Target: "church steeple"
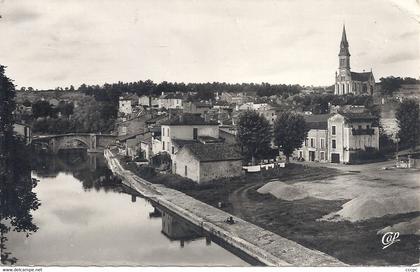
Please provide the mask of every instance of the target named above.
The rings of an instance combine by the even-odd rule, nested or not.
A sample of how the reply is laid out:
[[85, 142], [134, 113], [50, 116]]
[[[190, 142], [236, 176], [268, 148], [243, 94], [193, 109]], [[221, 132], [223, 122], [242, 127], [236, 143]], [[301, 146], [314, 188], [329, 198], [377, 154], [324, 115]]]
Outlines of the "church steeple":
[[340, 51], [339, 56], [350, 56], [349, 50], [349, 46], [346, 35], [345, 25], [343, 25], [342, 37], [340, 45]]
[[345, 25], [343, 25], [342, 37], [340, 45], [339, 60], [339, 66], [340, 70], [350, 70], [350, 60], [349, 45], [347, 39]]

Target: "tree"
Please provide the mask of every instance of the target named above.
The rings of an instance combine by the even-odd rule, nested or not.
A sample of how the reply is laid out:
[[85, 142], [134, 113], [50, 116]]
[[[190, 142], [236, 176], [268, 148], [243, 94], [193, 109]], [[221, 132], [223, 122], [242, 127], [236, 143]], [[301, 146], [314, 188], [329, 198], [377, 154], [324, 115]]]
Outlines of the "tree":
[[31, 211], [38, 208], [39, 202], [32, 190], [36, 185], [36, 180], [31, 178], [30, 155], [28, 148], [20, 139], [14, 136], [13, 131], [13, 123], [14, 125], [13, 112], [15, 109], [15, 87], [10, 79], [4, 75], [5, 67], [0, 65], [0, 257], [2, 265], [16, 263], [17, 259], [11, 256], [11, 252], [7, 251], [6, 244], [8, 239], [6, 235], [11, 229], [20, 232], [26, 232], [27, 236], [32, 232], [37, 230], [37, 226], [32, 221]]
[[274, 126], [274, 141], [275, 143], [283, 153], [286, 157], [287, 163], [289, 160], [289, 158], [292, 154], [294, 150], [301, 147], [304, 140], [306, 139], [308, 130], [303, 116], [299, 115], [289, 112], [284, 112], [279, 115], [275, 121]]
[[34, 118], [43, 117], [47, 117], [53, 115], [54, 113], [52, 106], [49, 102], [41, 100], [40, 100], [33, 103], [32, 108], [32, 112], [34, 116]]
[[[15, 110], [16, 106], [14, 98], [15, 98], [15, 86], [9, 78], [5, 76], [5, 66], [0, 65], [0, 144], [7, 146], [8, 144], [8, 140], [12, 138], [13, 132], [13, 111]], [[0, 150], [3, 152], [3, 145]]]
[[419, 111], [419, 105], [416, 101], [412, 100], [404, 100], [400, 105], [396, 113], [396, 117], [399, 128], [398, 136], [402, 144], [410, 147], [415, 148], [420, 136]]
[[401, 86], [403, 79], [399, 78], [401, 77], [397, 77], [389, 76], [391, 77], [381, 78], [380, 77], [381, 93], [384, 95], [392, 95], [394, 91], [398, 90]]
[[243, 150], [252, 160], [252, 165], [256, 164], [255, 163], [256, 156], [266, 153], [268, 149], [269, 151], [272, 138], [272, 130], [268, 120], [263, 116], [257, 113], [256, 111], [249, 110], [244, 112], [240, 115], [239, 120], [237, 126], [237, 137], [238, 141], [241, 145]]

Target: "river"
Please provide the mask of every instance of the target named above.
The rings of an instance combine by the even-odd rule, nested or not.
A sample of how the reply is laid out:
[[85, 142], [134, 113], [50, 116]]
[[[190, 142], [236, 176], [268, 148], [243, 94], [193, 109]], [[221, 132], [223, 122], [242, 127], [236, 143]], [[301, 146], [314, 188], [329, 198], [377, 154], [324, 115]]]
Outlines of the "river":
[[55, 156], [37, 156], [33, 158], [31, 176], [39, 181], [33, 190], [41, 206], [31, 210], [32, 223], [37, 227], [36, 231], [25, 232], [11, 231], [6, 233], [6, 251], [16, 260], [15, 265], [151, 265], [176, 266], [180, 265], [197, 266], [245, 266], [249, 264], [202, 234], [189, 224], [170, 214], [161, 210], [121, 185], [116, 186], [102, 156], [83, 153], [74, 153]]

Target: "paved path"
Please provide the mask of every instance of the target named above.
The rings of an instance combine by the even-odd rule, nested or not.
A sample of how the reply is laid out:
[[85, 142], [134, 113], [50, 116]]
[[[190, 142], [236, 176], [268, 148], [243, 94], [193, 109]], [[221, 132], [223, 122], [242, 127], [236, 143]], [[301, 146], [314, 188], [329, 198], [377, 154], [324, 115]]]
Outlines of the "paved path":
[[232, 215], [197, 200], [185, 194], [175, 190], [167, 188], [161, 185], [152, 184], [140, 178], [122, 167], [117, 159], [109, 150], [105, 150], [104, 154], [109, 166], [112, 171], [123, 179], [124, 184], [134, 189], [144, 196], [148, 199], [168, 209], [192, 223], [203, 228], [206, 231], [220, 238], [227, 243], [241, 250], [265, 265], [274, 266], [345, 266], [346, 264], [326, 254], [316, 250], [309, 249], [297, 243], [280, 236], [234, 216], [235, 224], [226, 224], [225, 219]]

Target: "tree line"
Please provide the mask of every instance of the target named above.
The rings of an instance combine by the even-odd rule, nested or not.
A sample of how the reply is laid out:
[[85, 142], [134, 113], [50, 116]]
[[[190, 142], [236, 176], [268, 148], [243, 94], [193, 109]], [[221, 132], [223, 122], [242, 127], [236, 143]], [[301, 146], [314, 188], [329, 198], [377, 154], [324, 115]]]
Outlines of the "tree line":
[[11, 80], [5, 74], [5, 67], [0, 64], [0, 257], [2, 265], [13, 265], [18, 261], [7, 248], [8, 237], [7, 233], [11, 231], [23, 232], [28, 236], [37, 231], [38, 227], [33, 222], [32, 212], [38, 208], [40, 203], [36, 195], [32, 190], [37, 184], [37, 180], [31, 177], [31, 154], [23, 139], [14, 134], [13, 127], [15, 121], [13, 113], [16, 107], [15, 100], [15, 87]]

